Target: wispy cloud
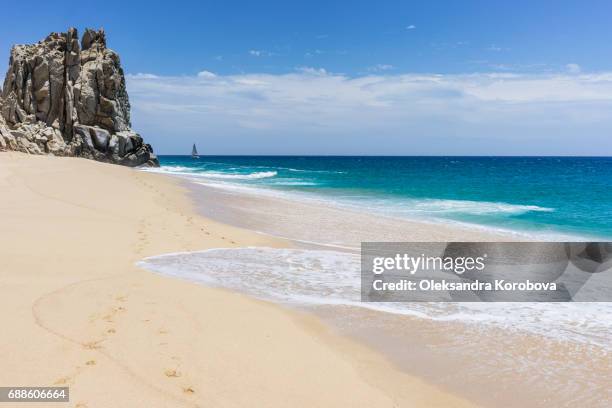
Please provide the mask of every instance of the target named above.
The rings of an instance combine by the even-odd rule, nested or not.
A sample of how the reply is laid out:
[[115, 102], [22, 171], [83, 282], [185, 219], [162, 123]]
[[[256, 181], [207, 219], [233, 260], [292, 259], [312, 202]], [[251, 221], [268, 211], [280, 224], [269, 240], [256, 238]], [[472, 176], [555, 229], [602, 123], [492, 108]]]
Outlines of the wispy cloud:
[[248, 53], [249, 55], [257, 57], [264, 57], [271, 56], [275, 55], [275, 54], [269, 51], [263, 50], [252, 49], [248, 51]]
[[[541, 74], [553, 71], [552, 67], [545, 63], [494, 63], [486, 61], [481, 61], [480, 64], [484, 65], [490, 69], [498, 71], [514, 72], [521, 73], [539, 73]], [[474, 63], [478, 63], [476, 60]]]
[[375, 65], [370, 67], [369, 66], [367, 70], [373, 72], [387, 71], [392, 70], [395, 68], [393, 65], [389, 64], [377, 64]]
[[297, 71], [303, 74], [308, 75], [324, 76], [328, 75], [328, 74], [327, 70], [323, 68], [305, 67], [297, 67], [296, 70]]
[[138, 74], [134, 74], [131, 76], [135, 78], [148, 79], [154, 79], [159, 78], [158, 76], [153, 74], [147, 73], [136, 73]]
[[307, 58], [310, 58], [315, 56], [318, 55], [324, 54], [324, 51], [323, 51], [319, 49], [314, 49], [316, 50], [308, 51], [303, 55]]
[[206, 70], [198, 72], [197, 77], [202, 78], [206, 78], [210, 79], [218, 77], [217, 76], [217, 75], [209, 71]]
[[[145, 132], [159, 147], [172, 146], [179, 140], [186, 145], [199, 134], [216, 135], [234, 146], [261, 145], [265, 140], [271, 153], [278, 145], [317, 146], [329, 146], [321, 153], [384, 153], [386, 145], [390, 153], [432, 152], [434, 143], [445, 149], [437, 153], [488, 154], [505, 154], [513, 152], [510, 148], [523, 149], [515, 153], [588, 154], [587, 147], [597, 146], [597, 154], [612, 154], [612, 142], [608, 139], [612, 128], [612, 73], [592, 73], [562, 72], [546, 74], [494, 73], [452, 75], [448, 74], [371, 74], [355, 77], [332, 73], [322, 68], [300, 67], [295, 72], [276, 74], [216, 75], [206, 70], [195, 76], [162, 76], [141, 73], [127, 76], [135, 127]], [[590, 135], [588, 146], [583, 143], [584, 135]]]
[[577, 74], [581, 72], [581, 66], [575, 63], [570, 63], [566, 65], [566, 67], [567, 71], [572, 74]]
[[505, 49], [501, 47], [494, 44], [492, 44], [486, 48], [487, 51], [496, 52], [500, 52], [504, 50]]
[[412, 30], [416, 29], [416, 26], [412, 24], [411, 24], [407, 26], [406, 25], [406, 30]]

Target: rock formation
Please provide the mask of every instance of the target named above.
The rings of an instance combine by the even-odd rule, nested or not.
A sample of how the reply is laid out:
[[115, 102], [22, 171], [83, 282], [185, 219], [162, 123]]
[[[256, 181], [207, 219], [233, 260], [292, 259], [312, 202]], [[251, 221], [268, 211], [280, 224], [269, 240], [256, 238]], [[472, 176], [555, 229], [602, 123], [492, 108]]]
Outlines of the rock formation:
[[79, 45], [77, 30], [72, 28], [65, 33], [52, 33], [42, 41], [32, 45], [17, 45], [12, 48], [8, 70], [0, 96], [0, 150], [14, 150], [34, 154], [51, 154], [61, 156], [76, 156], [130, 166], [148, 165], [160, 166], [150, 145], [143, 143], [143, 138], [131, 129], [130, 116], [130, 105], [119, 57], [113, 50], [107, 48], [104, 30], [97, 31], [86, 29]]

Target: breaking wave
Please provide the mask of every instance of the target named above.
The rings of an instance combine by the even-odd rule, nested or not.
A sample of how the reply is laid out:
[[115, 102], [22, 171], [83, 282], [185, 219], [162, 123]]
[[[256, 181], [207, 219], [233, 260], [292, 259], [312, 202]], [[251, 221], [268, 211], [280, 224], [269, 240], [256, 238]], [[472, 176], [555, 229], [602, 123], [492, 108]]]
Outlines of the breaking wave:
[[240, 180], [259, 179], [275, 177], [278, 173], [275, 171], [266, 171], [264, 172], [257, 172], [245, 174], [235, 173], [230, 173], [208, 172], [201, 172], [197, 175], [206, 178], [225, 179], [233, 179]]

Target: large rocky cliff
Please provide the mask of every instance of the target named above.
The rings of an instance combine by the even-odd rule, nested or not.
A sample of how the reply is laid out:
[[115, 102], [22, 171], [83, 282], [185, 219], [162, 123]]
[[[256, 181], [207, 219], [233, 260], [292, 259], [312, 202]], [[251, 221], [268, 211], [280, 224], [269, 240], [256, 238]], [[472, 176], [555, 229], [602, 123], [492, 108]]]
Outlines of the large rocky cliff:
[[114, 51], [106, 47], [106, 38], [103, 30], [98, 31], [86, 29], [79, 45], [77, 30], [72, 28], [64, 33], [51, 33], [47, 38], [33, 45], [17, 45], [12, 48], [8, 70], [0, 96], [0, 150], [12, 150], [35, 154], [50, 154], [62, 156], [76, 156], [130, 166], [148, 165], [159, 166], [158, 161], [150, 145], [144, 143], [142, 137], [131, 129], [130, 116], [130, 105], [119, 57]]

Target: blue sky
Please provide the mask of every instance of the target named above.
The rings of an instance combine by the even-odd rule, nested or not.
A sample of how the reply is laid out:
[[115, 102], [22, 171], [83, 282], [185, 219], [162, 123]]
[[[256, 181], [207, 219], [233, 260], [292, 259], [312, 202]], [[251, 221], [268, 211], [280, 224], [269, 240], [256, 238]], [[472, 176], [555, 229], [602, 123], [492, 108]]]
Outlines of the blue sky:
[[[13, 7], [0, 26], [0, 62], [7, 61], [10, 44], [36, 42], [51, 31], [64, 31], [68, 26], [106, 28], [109, 46], [121, 54], [133, 107], [133, 125], [162, 153], [180, 153], [194, 140], [204, 152], [230, 154], [612, 154], [612, 23], [612, 3], [605, 1], [424, 1], [348, 2], [228, 1], [118, 2], [110, 0], [91, 7], [59, 7], [50, 1], [38, 2], [32, 7]], [[587, 134], [592, 143], [583, 143]]]
[[[320, 66], [330, 71], [356, 75], [380, 65], [393, 66], [393, 71], [456, 73], [509, 69], [522, 70], [554, 70], [573, 62], [590, 71], [612, 70], [612, 3], [605, 1], [349, 1], [340, 2], [320, 1], [198, 1], [146, 2], [109, 0], [95, 6], [59, 7], [53, 1], [36, 2], [34, 7], [13, 7], [0, 26], [0, 47], [3, 56], [8, 55], [8, 49], [12, 43], [37, 41], [51, 31], [64, 31], [69, 25], [103, 27], [109, 32], [111, 45], [121, 54], [127, 72], [155, 72], [161, 75], [189, 75], [207, 69], [223, 74], [233, 74], [254, 72], [283, 73], [300, 66]], [[259, 57], [249, 51], [259, 51]]]

